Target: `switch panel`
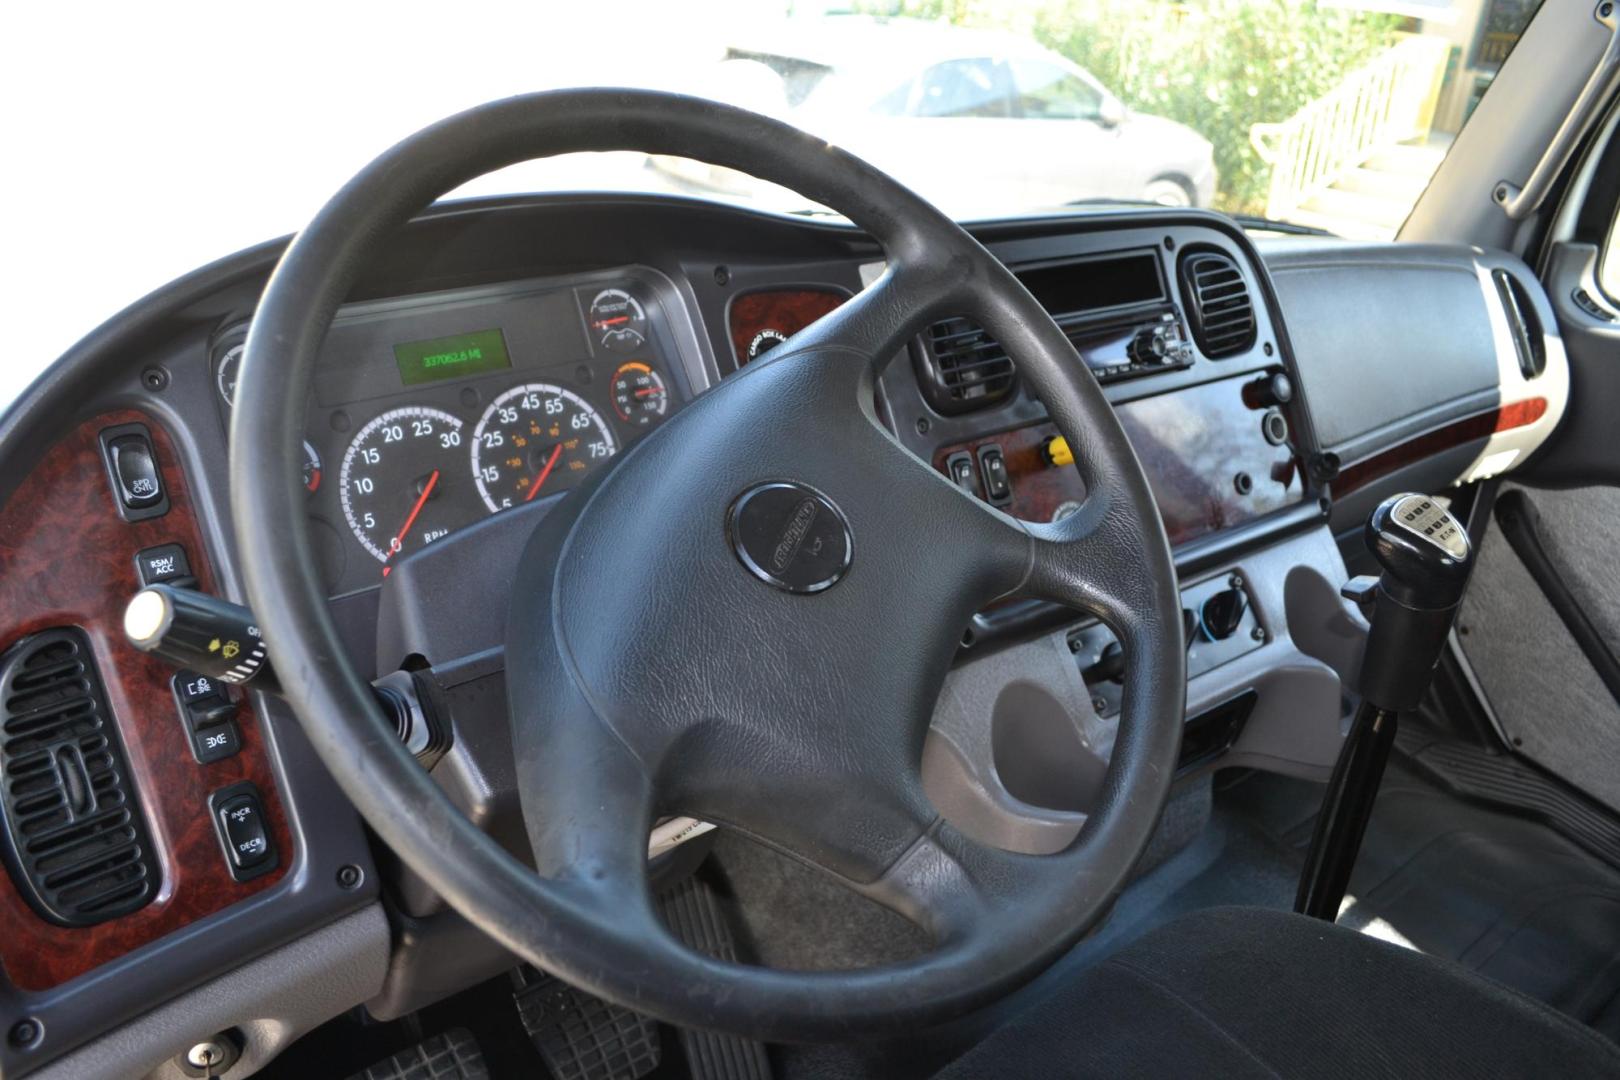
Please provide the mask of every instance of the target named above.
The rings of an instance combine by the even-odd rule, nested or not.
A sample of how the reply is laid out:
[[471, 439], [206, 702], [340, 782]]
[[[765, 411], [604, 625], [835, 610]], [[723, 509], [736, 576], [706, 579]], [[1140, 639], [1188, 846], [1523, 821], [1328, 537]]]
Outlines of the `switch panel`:
[[209, 764], [234, 755], [241, 749], [240, 734], [234, 722], [237, 706], [230, 698], [224, 684], [210, 677], [191, 671], [180, 671], [173, 679], [174, 696], [195, 758], [199, 764]]
[[[1187, 678], [1193, 679], [1264, 646], [1268, 639], [1240, 574], [1230, 573], [1206, 579], [1183, 589], [1181, 595]], [[1106, 626], [1092, 622], [1071, 630], [1067, 640], [1100, 716], [1111, 717], [1119, 713], [1123, 688], [1119, 677], [1130, 658], [1120, 656], [1116, 637]]]
[[209, 807], [228, 867], [236, 880], [247, 880], [268, 873], [278, 865], [278, 859], [258, 788], [245, 781], [214, 792], [209, 799]]
[[99, 433], [99, 440], [115, 506], [125, 521], [138, 521], [162, 516], [169, 510], [169, 501], [163, 484], [161, 471], [148, 430], [144, 424], [132, 423], [106, 428]]

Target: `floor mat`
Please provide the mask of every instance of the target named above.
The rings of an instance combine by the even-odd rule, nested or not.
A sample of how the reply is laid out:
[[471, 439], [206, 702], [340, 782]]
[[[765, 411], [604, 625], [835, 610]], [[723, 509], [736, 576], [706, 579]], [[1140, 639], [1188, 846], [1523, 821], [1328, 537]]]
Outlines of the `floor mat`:
[[[1620, 873], [1541, 823], [1457, 799], [1435, 788], [1396, 761], [1388, 770], [1339, 922], [1366, 933], [1453, 960], [1540, 999], [1616, 1038], [1620, 1035]], [[1217, 797], [1221, 812], [1256, 830], [1296, 868], [1303, 863], [1322, 789], [1319, 785], [1253, 774]]]

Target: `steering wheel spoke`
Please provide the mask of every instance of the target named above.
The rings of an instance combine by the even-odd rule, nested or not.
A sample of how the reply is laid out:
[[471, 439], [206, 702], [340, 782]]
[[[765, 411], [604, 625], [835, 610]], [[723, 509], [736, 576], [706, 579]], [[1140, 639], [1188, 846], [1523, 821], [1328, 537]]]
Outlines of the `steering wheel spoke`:
[[863, 894], [915, 922], [929, 932], [942, 949], [969, 942], [999, 917], [1005, 916], [1022, 888], [1034, 883], [1039, 874], [1038, 857], [1021, 856], [976, 844], [942, 822], [918, 841], [881, 879], [862, 890]]
[[514, 740], [515, 766], [537, 872], [552, 883], [570, 885], [617, 899], [629, 892], [646, 893], [647, 838], [653, 823], [653, 788], [644, 771], [621, 740], [599, 722], [578, 720], [533, 731], [531, 738], [521, 734]]

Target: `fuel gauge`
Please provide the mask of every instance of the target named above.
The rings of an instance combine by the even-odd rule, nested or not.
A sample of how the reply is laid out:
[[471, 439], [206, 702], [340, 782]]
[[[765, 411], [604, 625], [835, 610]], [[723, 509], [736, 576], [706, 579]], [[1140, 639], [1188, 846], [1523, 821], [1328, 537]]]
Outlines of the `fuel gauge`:
[[648, 426], [666, 413], [668, 405], [667, 387], [661, 377], [650, 365], [637, 361], [623, 363], [616, 371], [611, 386], [614, 411], [622, 421], [639, 426]]
[[642, 303], [623, 289], [611, 288], [600, 291], [591, 301], [588, 317], [590, 328], [602, 346], [608, 350], [623, 353], [634, 351], [645, 343], [646, 315]]
[[302, 482], [307, 495], [313, 495], [320, 489], [323, 473], [323, 465], [319, 454], [310, 442], [306, 440], [303, 444], [303, 459], [301, 471]]

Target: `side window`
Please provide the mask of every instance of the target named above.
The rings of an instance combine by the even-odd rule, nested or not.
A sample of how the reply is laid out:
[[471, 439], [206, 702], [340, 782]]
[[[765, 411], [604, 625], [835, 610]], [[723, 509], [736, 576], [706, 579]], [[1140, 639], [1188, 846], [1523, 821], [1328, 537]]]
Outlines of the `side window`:
[[951, 60], [934, 65], [923, 72], [915, 114], [924, 117], [976, 117], [1007, 118], [1014, 115], [1012, 85], [1006, 64], [986, 59]]
[[1017, 90], [1018, 115], [1032, 119], [1095, 120], [1100, 114], [1103, 96], [1096, 87], [1056, 65], [1040, 61], [1016, 61], [1012, 67]]
[[1620, 300], [1620, 208], [1617, 208], [1608, 236], [1604, 243], [1597, 267], [1598, 284], [1611, 302]]

